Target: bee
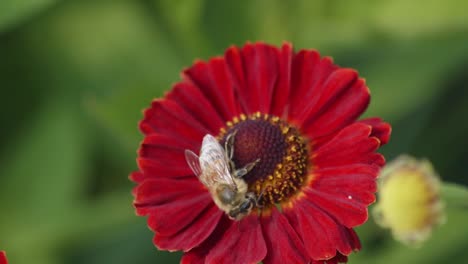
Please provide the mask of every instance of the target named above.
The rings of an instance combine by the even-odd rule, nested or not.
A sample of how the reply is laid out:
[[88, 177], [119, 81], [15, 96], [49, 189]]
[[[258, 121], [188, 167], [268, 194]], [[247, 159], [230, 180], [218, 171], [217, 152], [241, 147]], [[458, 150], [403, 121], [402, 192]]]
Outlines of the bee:
[[222, 146], [215, 137], [209, 134], [205, 135], [203, 139], [199, 156], [190, 150], [185, 149], [185, 157], [188, 164], [191, 169], [201, 182], [209, 191], [216, 205], [227, 214], [230, 219], [238, 221], [248, 215], [257, 204], [258, 200], [253, 192], [248, 192], [248, 186], [243, 177], [253, 169], [256, 164], [260, 161], [259, 159], [246, 165], [242, 168], [236, 169], [232, 159], [234, 154], [234, 137], [237, 131], [227, 135], [224, 148]]

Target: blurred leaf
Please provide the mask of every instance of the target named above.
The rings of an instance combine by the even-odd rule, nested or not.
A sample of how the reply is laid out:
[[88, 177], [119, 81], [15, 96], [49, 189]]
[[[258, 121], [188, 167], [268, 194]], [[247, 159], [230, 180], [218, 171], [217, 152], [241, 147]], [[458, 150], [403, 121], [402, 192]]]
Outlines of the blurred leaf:
[[2, 178], [2, 190], [0, 198], [4, 202], [0, 205], [0, 209], [9, 214], [2, 214], [0, 220], [1, 243], [9, 251], [11, 262], [43, 264], [62, 263], [55, 251], [70, 242], [96, 237], [125, 223], [136, 220], [131, 203], [130, 182], [128, 182], [128, 189], [122, 192], [106, 194], [91, 200], [84, 199], [91, 159], [88, 158], [89, 144], [89, 127], [77, 104], [58, 96], [50, 98], [48, 103], [35, 114], [34, 122], [28, 124], [18, 137], [20, 141], [9, 146], [9, 155], [2, 159], [3, 166], [0, 171]]
[[[3, 158], [1, 173], [4, 177], [1, 196], [3, 201], [8, 200], [9, 202], [2, 205], [8, 207], [11, 213], [8, 217], [16, 216], [23, 221], [46, 219], [52, 216], [60, 217], [65, 209], [72, 205], [82, 191], [84, 184], [80, 177], [86, 172], [86, 128], [81, 117], [77, 112], [77, 108], [65, 101], [51, 99], [40, 111], [34, 114], [36, 119], [24, 126], [20, 133], [18, 142], [10, 142], [8, 156]], [[2, 218], [7, 217], [2, 214]]]
[[[80, 91], [85, 90], [85, 108], [100, 122], [123, 142], [132, 155], [140, 138], [138, 133], [137, 124], [142, 117], [141, 110], [149, 105], [152, 99], [162, 94], [162, 91], [170, 89], [170, 84], [176, 81], [184, 63], [181, 55], [171, 43], [166, 34], [154, 18], [154, 14], [146, 10], [147, 5], [142, 5], [140, 1], [120, 1], [77, 2], [73, 1], [63, 3], [56, 8], [56, 12], [39, 23], [33, 25], [25, 31], [25, 38], [42, 62], [46, 63], [47, 72], [53, 72], [50, 77], [55, 87]], [[48, 41], [44, 43], [42, 35], [44, 31], [48, 32]], [[78, 100], [82, 100], [82, 93], [77, 93]], [[186, 64], [194, 59], [190, 58]], [[187, 10], [183, 13], [191, 13]]]
[[406, 1], [402, 0], [392, 1], [377, 1], [365, 0], [359, 1], [301, 0], [288, 2], [277, 0], [270, 1], [258, 0], [250, 7], [255, 15], [255, 20], [252, 26], [260, 29], [260, 38], [275, 42], [279, 42], [285, 39], [293, 40], [297, 47], [314, 47], [323, 51], [328, 50], [330, 45], [359, 45], [380, 36], [407, 39], [415, 39], [435, 34], [459, 33], [464, 30], [468, 29], [468, 22], [465, 11], [468, 7], [468, 2], [461, 0], [452, 0]]
[[170, 87], [155, 87], [154, 89], [138, 87], [135, 88], [123, 89], [109, 96], [98, 98], [94, 96], [89, 96], [84, 99], [85, 107], [91, 115], [113, 135], [120, 141], [125, 148], [130, 154], [134, 155], [139, 142], [142, 138], [138, 128], [138, 123], [143, 117], [143, 110], [149, 107], [152, 100], [162, 95], [164, 90]]
[[1, 32], [35, 15], [49, 7], [53, 4], [57, 2], [57, 0], [2, 0], [0, 3], [0, 32]]
[[373, 25], [392, 34], [399, 34], [406, 37], [414, 37], [418, 35], [424, 35], [436, 33], [445, 33], [450, 31], [454, 32], [468, 29], [468, 23], [466, 11], [468, 9], [468, 1], [462, 0], [425, 0], [413, 1], [398, 0], [394, 1], [380, 1], [379, 4], [375, 4], [371, 14]]
[[71, 245], [70, 252], [65, 259], [64, 263], [75, 264], [101, 264], [105, 263], [120, 264], [126, 264], [130, 263], [135, 264], [164, 263], [179, 263], [181, 256], [181, 252], [176, 252], [158, 251], [152, 242], [153, 233], [149, 231], [144, 220], [140, 218], [137, 226], [132, 221], [131, 225], [123, 225], [121, 228], [113, 230], [112, 233], [99, 237], [93, 237]]
[[21, 237], [20, 230], [28, 236], [34, 236], [33, 233], [44, 231], [45, 223], [56, 224], [65, 220], [73, 210], [84, 187], [85, 182], [81, 178], [86, 172], [87, 168], [86, 163], [86, 128], [80, 116], [73, 105], [58, 98], [50, 98], [49, 103], [36, 113], [34, 121], [29, 123], [20, 130], [19, 142], [10, 142], [8, 156], [3, 158], [0, 174], [2, 175], [2, 190], [0, 197], [2, 201], [9, 201], [1, 203], [1, 210], [9, 214], [1, 214], [1, 222], [0, 229], [3, 241], [10, 247], [13, 255], [24, 250], [32, 250], [21, 253], [29, 257], [34, 261], [35, 254], [43, 256], [47, 259], [46, 253], [41, 251], [48, 243], [42, 244], [44, 237], [51, 234], [44, 234], [37, 236], [36, 244], [31, 245], [31, 238], [16, 239]]
[[[132, 1], [118, 0], [116, 1], [66, 1], [57, 6], [52, 14], [25, 29], [23, 33], [24, 39], [40, 59], [43, 67], [47, 67], [49, 74], [55, 85], [64, 89], [72, 86], [77, 90], [84, 90], [104, 94], [111, 93], [116, 90], [136, 85], [155, 85], [168, 86], [177, 76], [184, 63], [179, 53], [171, 44], [145, 8], [139, 1]], [[43, 32], [48, 32], [45, 39]]]
[[[57, 263], [63, 263], [55, 252], [66, 247], [71, 247], [84, 241], [93, 241], [132, 223], [134, 225], [137, 219], [134, 215], [129, 192], [117, 192], [108, 194], [99, 199], [87, 203], [79, 202], [65, 210], [60, 211], [63, 215], [60, 217], [50, 218], [46, 221], [42, 220], [31, 219], [32, 223], [12, 223], [8, 224], [8, 229], [2, 231], [2, 237], [6, 242], [9, 252], [13, 255], [12, 259], [19, 259], [18, 263], [52, 264]], [[50, 260], [53, 256], [54, 260]]]
[[196, 58], [211, 55], [212, 45], [208, 40], [201, 25], [204, 18], [203, 11], [205, 4], [205, 0], [157, 0], [152, 2], [151, 8], [155, 9], [154, 12], [153, 17], [163, 31], [171, 45], [175, 46], [179, 52], [181, 52], [186, 59], [190, 61]]
[[[371, 91], [372, 99], [368, 114], [383, 116], [387, 119], [397, 120], [407, 113], [417, 110], [421, 105], [425, 105], [430, 102], [444, 90], [445, 77], [468, 59], [467, 47], [468, 37], [449, 34], [436, 39], [421, 39], [410, 41], [382, 41], [375, 43], [370, 43], [365, 46], [343, 49], [338, 52], [337, 60], [340, 65], [349, 66], [359, 69], [360, 75], [364, 77]], [[343, 57], [345, 62], [340, 61], [340, 53]]]
[[426, 107], [426, 114], [429, 114], [431, 118], [425, 125], [417, 138], [412, 142], [413, 146], [413, 153], [430, 159], [440, 175], [444, 180], [468, 185], [468, 179], [465, 175], [468, 152], [467, 146], [468, 140], [466, 136], [468, 132], [468, 122], [463, 122], [468, 114], [468, 77], [466, 74], [466, 69], [468, 65], [468, 60], [465, 60], [446, 75], [445, 80], [441, 86], [443, 87], [442, 93], [436, 98], [430, 108]]
[[242, 45], [248, 40], [253, 41], [257, 40], [255, 32], [258, 10], [251, 9], [252, 1], [248, 0], [228, 1], [206, 0], [205, 1], [204, 9], [202, 11], [202, 17], [201, 26], [210, 41], [213, 45], [214, 49], [209, 56], [211, 56], [222, 53], [229, 46], [233, 44]]
[[[288, 28], [291, 32], [294, 41], [298, 47], [319, 48], [322, 52], [327, 50], [329, 45], [346, 45], [362, 43], [366, 41], [368, 36], [373, 32], [373, 25], [370, 20], [369, 15], [376, 1], [339, 1], [319, 0], [315, 1], [301, 0], [299, 1], [289, 1], [290, 8], [283, 10], [289, 18], [286, 20], [289, 24]], [[268, 16], [268, 14], [263, 15]]]
[[292, 1], [270, 0], [256, 0], [251, 2], [248, 13], [253, 17], [255, 17], [251, 26], [255, 31], [255, 37], [258, 39], [252, 39], [253, 42], [259, 40], [268, 42], [272, 44], [280, 45], [284, 41], [291, 41], [294, 30], [293, 23], [296, 17], [291, 12], [297, 11], [293, 8], [298, 4]]
[[[352, 259], [356, 258], [361, 259], [366, 259], [371, 258], [379, 254], [382, 249], [391, 241], [388, 234], [388, 230], [385, 230], [378, 226], [372, 217], [372, 214], [369, 215], [369, 220], [364, 224], [355, 228], [362, 245], [362, 249], [355, 254], [351, 254]], [[351, 261], [351, 263], [360, 263], [362, 262], [356, 261]], [[369, 207], [369, 212], [371, 212], [373, 206]]]

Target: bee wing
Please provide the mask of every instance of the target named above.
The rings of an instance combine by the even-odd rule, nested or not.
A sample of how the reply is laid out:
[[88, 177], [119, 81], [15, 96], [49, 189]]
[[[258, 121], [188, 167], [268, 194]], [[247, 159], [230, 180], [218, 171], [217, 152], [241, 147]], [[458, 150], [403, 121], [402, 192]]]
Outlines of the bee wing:
[[222, 183], [227, 184], [232, 186], [236, 186], [236, 185], [229, 171], [229, 160], [226, 153], [224, 149], [216, 139], [216, 138], [209, 134], [207, 134], [203, 139], [201, 151], [199, 160], [201, 168], [204, 173], [200, 179], [206, 185], [210, 186], [218, 183]]
[[200, 166], [199, 158], [195, 153], [190, 150], [186, 149], [185, 152], [185, 158], [187, 163], [196, 176], [198, 177], [202, 174], [202, 170]]

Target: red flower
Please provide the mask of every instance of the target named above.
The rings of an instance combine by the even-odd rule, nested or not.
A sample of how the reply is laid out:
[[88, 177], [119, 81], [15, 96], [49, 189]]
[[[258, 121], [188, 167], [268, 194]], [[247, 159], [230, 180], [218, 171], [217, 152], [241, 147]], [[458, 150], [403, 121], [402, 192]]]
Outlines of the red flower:
[[8, 260], [7, 260], [5, 251], [0, 251], [0, 264], [8, 264]]
[[[359, 78], [356, 70], [337, 67], [329, 57], [321, 58], [318, 52], [311, 50], [294, 51], [289, 43], [279, 48], [261, 43], [247, 44], [242, 48], [230, 47], [223, 56], [212, 58], [208, 62], [198, 61], [183, 72], [182, 78], [163, 99], [156, 99], [145, 113], [139, 127], [145, 136], [138, 152], [139, 170], [129, 177], [138, 184], [133, 192], [137, 215], [148, 215], [148, 224], [155, 234], [153, 242], [160, 250], [185, 251], [182, 263], [305, 263], [331, 263], [346, 262], [349, 254], [360, 249], [360, 242], [352, 228], [365, 222], [368, 217], [367, 206], [375, 201], [376, 176], [385, 162], [384, 157], [375, 151], [389, 140], [391, 126], [377, 117], [356, 121], [368, 106], [370, 95], [364, 80]], [[196, 177], [185, 161], [184, 152], [187, 148], [198, 154], [204, 135], [213, 134], [222, 144], [235, 131], [233, 162], [238, 169], [253, 161], [260, 160], [243, 179], [248, 185], [248, 191], [255, 194], [259, 204], [249, 215], [238, 221], [229, 219], [215, 204], [209, 191]]]

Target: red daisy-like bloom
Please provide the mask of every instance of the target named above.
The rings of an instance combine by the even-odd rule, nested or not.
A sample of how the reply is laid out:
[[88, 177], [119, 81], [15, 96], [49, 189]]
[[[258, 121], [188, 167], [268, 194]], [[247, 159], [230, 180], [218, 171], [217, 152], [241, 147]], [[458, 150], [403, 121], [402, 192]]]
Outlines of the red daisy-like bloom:
[[0, 251], [0, 264], [8, 264], [8, 260], [7, 260], [5, 251]]
[[[206, 62], [198, 61], [182, 72], [182, 78], [163, 99], [156, 99], [145, 112], [139, 128], [145, 136], [138, 152], [138, 170], [129, 176], [137, 185], [133, 192], [137, 215], [148, 216], [148, 225], [155, 234], [153, 242], [160, 250], [185, 251], [181, 263], [333, 263], [346, 262], [349, 254], [360, 249], [359, 239], [352, 228], [364, 223], [368, 217], [367, 206], [375, 201], [376, 184], [375, 179], [385, 160], [376, 150], [389, 140], [391, 128], [378, 117], [356, 121], [369, 105], [370, 94], [366, 85], [354, 69], [340, 68], [328, 57], [322, 57], [314, 50], [293, 51], [292, 45], [286, 43], [280, 48], [260, 43], [228, 48], [224, 56], [213, 58]], [[208, 189], [199, 181], [185, 161], [184, 151], [188, 149], [198, 153], [205, 135], [212, 134], [222, 144], [235, 131], [233, 163], [240, 168], [253, 161], [260, 160], [244, 178], [249, 190], [259, 198], [258, 205], [250, 214], [239, 221], [232, 220], [216, 206]]]

